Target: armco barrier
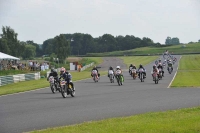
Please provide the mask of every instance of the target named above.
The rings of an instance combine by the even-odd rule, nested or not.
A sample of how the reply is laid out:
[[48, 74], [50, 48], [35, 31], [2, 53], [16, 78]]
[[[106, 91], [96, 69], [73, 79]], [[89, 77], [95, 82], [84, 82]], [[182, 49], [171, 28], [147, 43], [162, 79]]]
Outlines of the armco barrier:
[[90, 63], [92, 64], [85, 65], [85, 66], [81, 68], [81, 71], [84, 71], [85, 69], [94, 65], [94, 62]]
[[38, 73], [34, 73], [22, 74], [12, 75], [4, 76], [0, 76], [0, 86], [7, 85], [7, 84], [16, 83], [22, 81], [35, 80], [40, 79], [40, 72], [36, 72]]

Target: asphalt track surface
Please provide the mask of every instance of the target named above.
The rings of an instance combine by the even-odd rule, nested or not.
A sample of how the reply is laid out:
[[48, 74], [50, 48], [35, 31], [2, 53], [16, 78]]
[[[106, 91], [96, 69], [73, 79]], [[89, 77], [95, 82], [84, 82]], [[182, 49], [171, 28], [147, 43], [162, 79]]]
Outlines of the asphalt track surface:
[[[11, 95], [3, 96], [0, 97], [0, 133], [18, 133], [42, 129], [51, 127], [62, 126], [81, 123], [87, 121], [92, 121], [115, 117], [121, 117], [145, 113], [148, 112], [153, 112], [171, 110], [199, 106], [200, 104], [200, 88], [167, 88], [172, 80], [177, 69], [178, 63], [175, 64], [173, 73], [169, 75], [165, 69], [165, 77], [156, 84], [153, 81], [150, 73], [153, 63], [151, 63], [145, 67], [147, 71], [147, 77], [144, 82], [140, 82], [139, 79], [133, 80], [126, 70], [124, 73], [125, 81], [123, 86], [118, 86], [117, 83], [110, 83], [107, 76], [101, 76], [100, 82], [94, 83], [92, 79], [88, 79], [76, 82], [75, 81], [76, 91], [76, 95], [74, 98], [70, 96], [64, 99], [60, 93], [52, 94], [49, 88], [33, 91]], [[112, 65], [118, 65], [121, 61], [116, 58], [106, 58], [108, 63], [117, 61], [118, 63]], [[103, 69], [109, 68], [104, 65], [100, 67]], [[175, 56], [179, 59], [180, 56]]]

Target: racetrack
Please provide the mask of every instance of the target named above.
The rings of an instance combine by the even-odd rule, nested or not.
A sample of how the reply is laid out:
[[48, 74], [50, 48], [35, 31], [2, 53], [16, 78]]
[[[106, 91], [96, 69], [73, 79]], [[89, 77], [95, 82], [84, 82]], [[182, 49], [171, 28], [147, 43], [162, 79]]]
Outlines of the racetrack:
[[[49, 88], [17, 94], [0, 97], [0, 133], [19, 133], [29, 131], [42, 129], [50, 127], [61, 126], [80, 123], [87, 121], [98, 120], [114, 117], [128, 116], [147, 112], [158, 111], [163, 111], [167, 110], [199, 106], [200, 104], [200, 96], [199, 98], [200, 89], [196, 88], [167, 88], [173, 78], [177, 68], [177, 63], [175, 64], [173, 73], [169, 75], [165, 69], [165, 77], [156, 84], [152, 81], [152, 78], [150, 72], [153, 64], [151, 63], [145, 67], [147, 70], [147, 77], [144, 82], [140, 82], [139, 79], [133, 80], [126, 70], [124, 73], [125, 81], [123, 86], [118, 86], [117, 83], [110, 83], [107, 76], [101, 76], [100, 82], [94, 83], [92, 79], [88, 79], [76, 82], [75, 81], [76, 91], [76, 95], [73, 99], [70, 95], [64, 99], [60, 93], [52, 94]], [[102, 65], [98, 65], [103, 69], [107, 70], [109, 65], [116, 66], [116, 64], [110, 64], [110, 59], [115, 63], [122, 65], [117, 58], [107, 58], [108, 66]], [[178, 60], [181, 57], [176, 56]]]

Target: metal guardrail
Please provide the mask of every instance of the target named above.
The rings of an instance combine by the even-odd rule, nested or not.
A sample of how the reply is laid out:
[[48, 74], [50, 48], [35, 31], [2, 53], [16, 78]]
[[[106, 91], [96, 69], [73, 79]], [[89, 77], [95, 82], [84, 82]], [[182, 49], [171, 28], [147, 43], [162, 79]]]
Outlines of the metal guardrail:
[[94, 62], [92, 62], [92, 63], [85, 66], [81, 68], [81, 71], [84, 71], [85, 69], [94, 65]]
[[12, 75], [4, 76], [0, 76], [0, 86], [7, 85], [8, 84], [15, 83], [23, 81], [34, 80], [40, 79], [40, 72], [36, 72], [38, 73], [34, 73], [22, 74]]

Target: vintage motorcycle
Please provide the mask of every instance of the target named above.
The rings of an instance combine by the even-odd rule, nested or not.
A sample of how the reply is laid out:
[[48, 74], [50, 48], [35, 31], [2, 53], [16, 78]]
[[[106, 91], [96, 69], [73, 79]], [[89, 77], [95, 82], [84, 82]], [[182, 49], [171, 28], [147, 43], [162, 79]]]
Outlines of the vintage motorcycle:
[[137, 76], [137, 72], [136, 69], [132, 69], [132, 76], [134, 80], [135, 80]]
[[153, 81], [156, 83], [154, 84], [158, 84], [159, 78], [158, 77], [158, 73], [157, 72], [153, 72], [152, 77], [153, 75]]
[[99, 78], [98, 75], [97, 70], [92, 70], [92, 76], [95, 83], [98, 82]]
[[170, 75], [172, 72], [172, 67], [168, 67], [168, 71]]
[[129, 67], [129, 73], [132, 77], [132, 68], [134, 67]]
[[65, 97], [66, 99], [67, 95], [71, 95], [73, 98], [75, 95], [75, 87], [71, 79], [69, 83], [67, 83], [63, 78], [60, 82], [61, 90], [61, 95], [62, 95], [64, 99]]
[[123, 85], [123, 76], [121, 74], [121, 70], [118, 70], [115, 72], [116, 76], [115, 74], [117, 82], [119, 86], [122, 85]]
[[142, 83], [143, 81], [144, 83], [144, 70], [143, 69], [139, 69], [139, 77]]
[[58, 82], [56, 82], [53, 76], [50, 76], [49, 78], [50, 88], [53, 94], [54, 93], [57, 91], [61, 92], [60, 91], [60, 87]]
[[157, 69], [159, 70], [159, 79], [161, 80], [163, 76], [162, 69], [161, 68]]
[[113, 70], [109, 70], [108, 72], [109, 74], [109, 78], [111, 83], [114, 83], [114, 74]]

